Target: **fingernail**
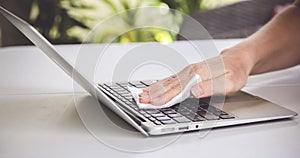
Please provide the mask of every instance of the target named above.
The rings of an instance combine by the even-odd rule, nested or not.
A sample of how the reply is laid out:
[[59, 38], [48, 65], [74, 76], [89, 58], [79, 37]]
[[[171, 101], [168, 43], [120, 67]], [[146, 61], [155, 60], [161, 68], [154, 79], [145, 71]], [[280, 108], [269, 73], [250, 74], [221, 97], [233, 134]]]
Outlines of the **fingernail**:
[[139, 98], [139, 102], [142, 103], [149, 103], [150, 101], [150, 99], [143, 98]]
[[197, 85], [195, 87], [194, 85], [191, 89], [191, 92], [194, 97], [199, 97], [203, 94], [203, 90]]

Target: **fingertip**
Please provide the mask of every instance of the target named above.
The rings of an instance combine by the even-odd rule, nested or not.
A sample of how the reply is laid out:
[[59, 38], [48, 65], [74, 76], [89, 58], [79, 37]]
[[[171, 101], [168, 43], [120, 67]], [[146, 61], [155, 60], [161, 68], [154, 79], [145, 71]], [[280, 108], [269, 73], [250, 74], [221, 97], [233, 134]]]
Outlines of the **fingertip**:
[[150, 97], [149, 93], [145, 92], [142, 93], [141, 94], [140, 92], [139, 97], [143, 98], [150, 99]]
[[140, 97], [142, 98], [139, 98], [139, 102], [142, 103], [150, 103], [150, 99], [144, 98]]

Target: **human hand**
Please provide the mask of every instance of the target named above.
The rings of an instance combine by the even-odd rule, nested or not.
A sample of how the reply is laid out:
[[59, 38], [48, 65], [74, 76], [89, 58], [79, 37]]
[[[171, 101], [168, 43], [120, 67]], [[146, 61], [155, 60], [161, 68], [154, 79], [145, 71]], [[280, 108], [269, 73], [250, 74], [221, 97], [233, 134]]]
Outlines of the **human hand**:
[[147, 103], [155, 105], [162, 105], [166, 103], [179, 94], [186, 85], [195, 74], [200, 75], [202, 81], [192, 87], [190, 91], [193, 96], [197, 98], [201, 98], [208, 97], [214, 94], [220, 94], [225, 95], [236, 92], [242, 88], [246, 83], [249, 74], [253, 66], [253, 65], [247, 54], [241, 50], [237, 48], [231, 48], [233, 49], [224, 50], [219, 57], [212, 58], [203, 62], [192, 64], [186, 67], [176, 75], [173, 75], [164, 79], [154, 83], [147, 88], [143, 89], [143, 93], [140, 94], [140, 103]]

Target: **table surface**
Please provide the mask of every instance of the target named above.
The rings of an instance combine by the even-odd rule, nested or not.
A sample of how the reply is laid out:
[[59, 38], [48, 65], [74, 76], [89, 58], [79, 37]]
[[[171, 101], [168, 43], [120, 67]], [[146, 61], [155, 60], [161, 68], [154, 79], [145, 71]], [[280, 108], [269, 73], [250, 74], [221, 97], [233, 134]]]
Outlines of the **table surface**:
[[[116, 157], [189, 157], [195, 156], [226, 157], [299, 157], [300, 151], [300, 132], [299, 117], [289, 120], [276, 121], [208, 130], [199, 132], [192, 132], [180, 134], [150, 137], [145, 137], [107, 110], [98, 105], [96, 101], [74, 85], [70, 78], [35, 47], [13, 47], [0, 49], [0, 128], [0, 157], [6, 158], [17, 157], [101, 157], [105, 156]], [[130, 79], [160, 78], [170, 75], [173, 71], [177, 71], [187, 64], [203, 60], [189, 42], [176, 42], [173, 44], [156, 47], [152, 44], [138, 43], [122, 45], [112, 44], [105, 50], [109, 53], [103, 55], [103, 61], [99, 64], [101, 72], [94, 72], [94, 82], [110, 81], [118, 64], [126, 53], [143, 50], [147, 54], [151, 53], [157, 56], [160, 49], [168, 49], [177, 52], [174, 56], [168, 56], [175, 64], [169, 63], [172, 67], [171, 71], [161, 64], [148, 64], [130, 76]], [[300, 113], [300, 66], [284, 70], [256, 76], [251, 76], [244, 90], [252, 94], [256, 95]], [[62, 45], [56, 47], [66, 59], [75, 64], [75, 60], [81, 49], [81, 45]], [[238, 39], [219, 40], [213, 41], [218, 51], [238, 43]], [[97, 52], [106, 45], [85, 45], [85, 51], [90, 53]], [[172, 57], [181, 56], [185, 58], [185, 62], [176, 64], [177, 60]], [[118, 78], [122, 80], [129, 75]], [[101, 64], [105, 65], [105, 69], [101, 68]], [[82, 61], [89, 63], [85, 60], [92, 60], [87, 58]], [[208, 41], [199, 41], [203, 44]], [[154, 58], [161, 62], [162, 60]]]

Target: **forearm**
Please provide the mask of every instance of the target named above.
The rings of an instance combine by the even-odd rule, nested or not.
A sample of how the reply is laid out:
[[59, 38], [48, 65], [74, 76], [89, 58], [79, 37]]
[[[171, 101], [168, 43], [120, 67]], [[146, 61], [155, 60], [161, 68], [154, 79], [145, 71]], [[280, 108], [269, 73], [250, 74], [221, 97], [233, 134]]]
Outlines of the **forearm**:
[[282, 69], [296, 65], [300, 63], [300, 6], [293, 5], [281, 13], [276, 16], [268, 23], [257, 32], [248, 38], [243, 42], [232, 48], [233, 49], [238, 49], [241, 57], [246, 58], [244, 61], [248, 65], [250, 74], [257, 74]]

